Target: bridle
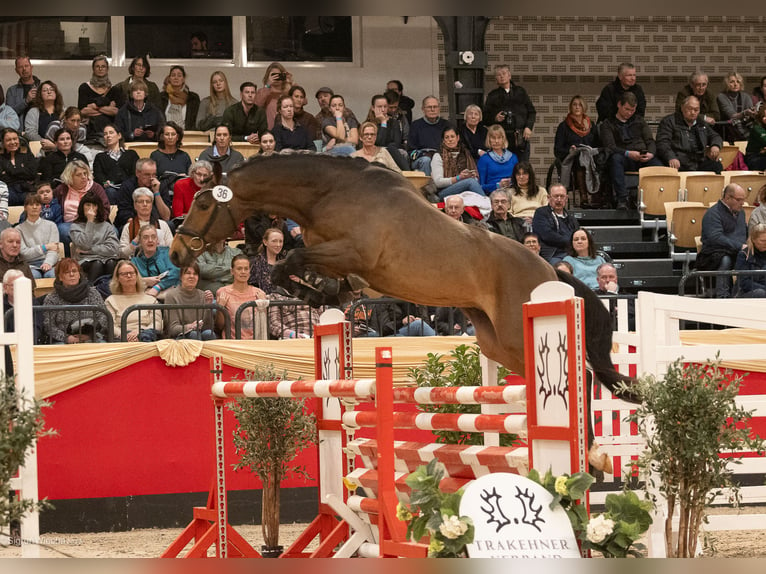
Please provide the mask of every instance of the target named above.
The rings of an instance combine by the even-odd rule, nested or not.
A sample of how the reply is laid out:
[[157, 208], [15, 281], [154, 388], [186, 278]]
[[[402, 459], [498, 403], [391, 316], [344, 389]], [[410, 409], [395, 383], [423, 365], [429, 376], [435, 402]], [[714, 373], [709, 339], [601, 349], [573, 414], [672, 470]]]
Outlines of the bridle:
[[[209, 244], [205, 238], [206, 234], [216, 222], [219, 212], [225, 207], [223, 211], [229, 215], [229, 218], [235, 230], [237, 227], [237, 223], [230, 209], [230, 204], [214, 200], [215, 206], [208, 220], [201, 231], [199, 232], [189, 228], [186, 223], [182, 223], [176, 230], [176, 234], [188, 236], [191, 238], [188, 244], [188, 248], [195, 253], [204, 250]], [[196, 200], [198, 196], [204, 193], [209, 193], [212, 195], [212, 189], [208, 189], [197, 192], [194, 199]]]

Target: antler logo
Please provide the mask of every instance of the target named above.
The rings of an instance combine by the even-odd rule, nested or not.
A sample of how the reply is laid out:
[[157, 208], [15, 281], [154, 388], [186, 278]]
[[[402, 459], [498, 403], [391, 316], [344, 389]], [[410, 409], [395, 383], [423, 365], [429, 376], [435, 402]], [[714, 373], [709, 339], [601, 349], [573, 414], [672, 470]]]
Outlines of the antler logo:
[[523, 513], [520, 523], [534, 527], [538, 532], [542, 532], [542, 530], [537, 523], [545, 523], [544, 519], [539, 516], [543, 508], [541, 504], [536, 507], [534, 506], [535, 498], [535, 494], [530, 494], [529, 489], [525, 489], [522, 491], [517, 485], [516, 488], [517, 492], [516, 497], [522, 505]]
[[506, 517], [499, 505], [501, 496], [496, 492], [496, 488], [494, 486], [491, 492], [484, 490], [480, 495], [480, 497], [488, 506], [480, 506], [481, 510], [489, 517], [487, 521], [487, 525], [494, 523], [496, 524], [496, 532], [498, 532], [507, 525], [511, 524], [511, 520]]
[[[536, 368], [537, 374], [540, 381], [539, 394], [543, 396], [543, 408], [547, 407], [547, 400], [552, 396], [558, 396], [563, 400], [565, 409], [567, 406], [568, 374], [566, 333], [558, 333], [559, 342], [555, 349], [556, 354], [552, 357], [548, 341], [548, 332], [543, 337], [539, 340], [537, 352], [540, 359]], [[552, 367], [551, 362], [555, 363]]]
[[[328, 379], [338, 379], [340, 370], [340, 357], [338, 348], [333, 347], [331, 348], [326, 348], [323, 353], [322, 359], [323, 369], [323, 378]], [[334, 357], [332, 356], [334, 352]]]

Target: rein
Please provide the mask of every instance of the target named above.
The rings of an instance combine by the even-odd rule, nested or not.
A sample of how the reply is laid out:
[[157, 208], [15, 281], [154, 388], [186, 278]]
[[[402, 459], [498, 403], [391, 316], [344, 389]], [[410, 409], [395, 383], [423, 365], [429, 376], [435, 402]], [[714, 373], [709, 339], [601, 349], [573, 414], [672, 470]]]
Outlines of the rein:
[[[215, 207], [206, 223], [203, 227], [202, 231], [198, 232], [187, 227], [186, 223], [182, 223], [176, 230], [176, 234], [188, 236], [191, 238], [188, 245], [189, 249], [194, 252], [198, 252], [204, 250], [210, 243], [206, 241], [205, 236], [215, 223], [219, 212], [224, 207], [235, 230], [237, 227], [236, 221], [232, 213], [228, 202], [224, 203], [216, 200]], [[212, 192], [213, 190], [204, 190]]]

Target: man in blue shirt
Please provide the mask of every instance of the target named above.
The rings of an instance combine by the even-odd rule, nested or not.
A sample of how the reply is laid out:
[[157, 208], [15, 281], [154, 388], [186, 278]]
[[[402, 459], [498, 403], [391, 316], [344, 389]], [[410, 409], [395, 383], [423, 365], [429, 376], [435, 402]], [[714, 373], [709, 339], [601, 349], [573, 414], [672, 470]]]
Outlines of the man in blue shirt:
[[426, 96], [422, 104], [423, 117], [413, 122], [410, 128], [408, 148], [412, 162], [412, 169], [422, 171], [427, 175], [431, 176], [431, 157], [441, 149], [442, 132], [449, 125], [448, 121], [440, 117], [439, 112], [440, 107], [438, 98], [431, 96]]

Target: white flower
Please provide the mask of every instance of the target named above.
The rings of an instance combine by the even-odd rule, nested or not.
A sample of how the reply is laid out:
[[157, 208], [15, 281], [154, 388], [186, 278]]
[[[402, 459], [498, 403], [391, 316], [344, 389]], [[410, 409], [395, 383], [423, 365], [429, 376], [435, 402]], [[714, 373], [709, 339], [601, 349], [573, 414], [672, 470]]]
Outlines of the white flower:
[[554, 485], [555, 492], [562, 496], [567, 496], [569, 493], [566, 484], [568, 477], [562, 475], [557, 477], [555, 483], [555, 487]]
[[463, 535], [468, 530], [468, 525], [460, 520], [458, 516], [455, 515], [449, 516], [442, 514], [443, 522], [439, 526], [440, 533], [446, 538], [451, 539], [456, 539]]
[[613, 532], [615, 524], [613, 520], [604, 517], [604, 515], [599, 515], [590, 520], [587, 525], [587, 540], [595, 544], [601, 543]]

